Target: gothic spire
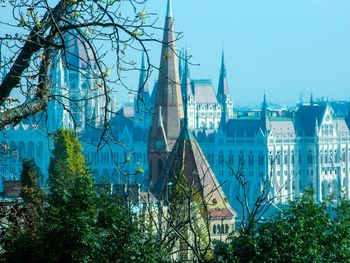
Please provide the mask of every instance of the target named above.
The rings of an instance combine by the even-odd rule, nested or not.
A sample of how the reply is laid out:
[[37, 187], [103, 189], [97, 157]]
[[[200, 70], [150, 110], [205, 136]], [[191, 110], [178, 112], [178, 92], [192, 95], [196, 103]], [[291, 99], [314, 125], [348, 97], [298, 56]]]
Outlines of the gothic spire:
[[173, 1], [169, 0], [167, 2], [167, 9], [166, 18], [171, 18], [173, 17], [172, 10], [172, 2]]
[[310, 105], [313, 106], [314, 104], [313, 94], [311, 91], [310, 100]]
[[264, 133], [265, 134], [266, 134], [268, 125], [268, 118], [267, 107], [266, 94], [264, 93], [263, 101], [261, 109], [261, 128]]
[[218, 88], [217, 97], [219, 101], [222, 105], [224, 103], [228, 95], [229, 97], [229, 90], [227, 78], [226, 73], [226, 69], [224, 59], [224, 51], [222, 51], [221, 66], [220, 73], [219, 84]]
[[168, 151], [163, 148], [158, 149], [157, 143], [163, 132], [158, 129], [158, 116], [154, 114], [148, 140], [148, 155], [150, 183], [150, 188], [151, 192], [155, 184], [158, 180], [166, 159], [168, 155], [175, 143], [180, 133], [181, 129], [182, 120], [184, 116], [183, 110], [181, 90], [178, 67], [177, 53], [176, 48], [173, 25], [174, 21], [171, 8], [171, 0], [168, 0], [167, 11], [165, 22], [159, 70], [159, 73], [155, 103], [155, 108], [158, 112], [159, 107], [161, 107], [162, 115], [162, 120], [165, 138], [167, 142]]
[[183, 49], [181, 49], [179, 53], [179, 76], [181, 81], [182, 81], [183, 73], [184, 68], [183, 63], [185, 59]]
[[142, 56], [140, 72], [139, 84], [138, 89], [139, 87], [139, 92], [146, 92], [148, 93], [147, 73], [146, 69], [145, 62], [144, 52], [142, 52]]
[[193, 95], [192, 90], [191, 83], [189, 66], [188, 61], [187, 49], [185, 52], [184, 58], [185, 62], [182, 78], [181, 85], [181, 91], [184, 99], [186, 96], [186, 98]]
[[[181, 130], [181, 121], [184, 115], [183, 111], [181, 91], [178, 68], [178, 62], [176, 52], [176, 47], [174, 33], [172, 12], [171, 9], [171, 1], [169, 0], [168, 3], [167, 15], [165, 21], [163, 40], [161, 56], [160, 62], [158, 83], [155, 107], [157, 108], [160, 106], [162, 107], [164, 128], [170, 147], [174, 144]], [[154, 117], [153, 123], [156, 123], [156, 117]]]

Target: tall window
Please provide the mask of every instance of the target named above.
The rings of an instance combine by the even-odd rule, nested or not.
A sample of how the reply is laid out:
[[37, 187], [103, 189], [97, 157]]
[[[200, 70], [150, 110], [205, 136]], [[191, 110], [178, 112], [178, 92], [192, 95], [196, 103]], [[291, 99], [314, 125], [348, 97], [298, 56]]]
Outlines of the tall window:
[[230, 150], [228, 158], [228, 162], [231, 166], [234, 162], [234, 157], [232, 151]]
[[286, 151], [284, 151], [284, 164], [287, 165], [288, 163], [288, 156]]
[[254, 164], [254, 157], [252, 151], [250, 151], [248, 159], [248, 164], [251, 166], [255, 165]]
[[311, 152], [311, 150], [308, 151], [307, 160], [308, 164], [313, 164], [313, 156]]
[[259, 155], [259, 166], [263, 166], [264, 164], [264, 157], [262, 152], [260, 152]]
[[239, 160], [238, 160], [240, 165], [241, 164], [243, 163], [243, 157], [244, 159], [243, 154], [243, 153], [244, 152], [240, 151], [239, 156]]
[[219, 156], [219, 165], [223, 165], [224, 163], [224, 156], [223, 151], [220, 151]]

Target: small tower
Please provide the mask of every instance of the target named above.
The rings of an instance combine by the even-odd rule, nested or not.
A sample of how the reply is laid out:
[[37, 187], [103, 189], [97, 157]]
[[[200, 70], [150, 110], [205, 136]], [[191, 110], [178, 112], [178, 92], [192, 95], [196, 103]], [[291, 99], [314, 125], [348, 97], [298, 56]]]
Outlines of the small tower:
[[70, 128], [69, 118], [69, 114], [65, 108], [67, 106], [67, 102], [66, 98], [67, 92], [63, 66], [61, 56], [61, 51], [54, 55], [52, 66], [50, 68], [50, 75], [52, 88], [51, 89], [51, 93], [55, 98], [49, 102], [48, 109], [48, 114], [51, 118], [48, 118], [48, 127], [50, 131], [54, 131], [58, 128]]
[[134, 123], [136, 127], [141, 127], [146, 130], [148, 130], [150, 126], [152, 114], [151, 113], [151, 99], [148, 87], [147, 74], [147, 70], [145, 64], [145, 60], [144, 53], [142, 53], [142, 59], [141, 63], [139, 83], [137, 96], [135, 96], [134, 106], [135, 118], [134, 116], [135, 121]]
[[261, 119], [261, 129], [265, 135], [267, 135], [269, 123], [269, 119], [267, 107], [266, 95], [264, 92], [263, 102], [262, 104], [260, 117]]
[[217, 98], [222, 108], [222, 112], [225, 116], [226, 121], [229, 119], [233, 118], [233, 104], [232, 99], [230, 95], [229, 89], [225, 64], [224, 59], [224, 51], [222, 51], [221, 67], [220, 72], [219, 84], [217, 94]]
[[[193, 92], [192, 84], [193, 84], [190, 78], [190, 73], [188, 60], [187, 49], [185, 52], [184, 59], [184, 63], [183, 74], [181, 80], [181, 90], [183, 101], [183, 105], [188, 104], [186, 105], [187, 109], [187, 115], [188, 121], [189, 128], [190, 126], [192, 130], [195, 126], [195, 113], [194, 115], [195, 109], [195, 102]], [[192, 117], [191, 119], [190, 112], [192, 112]]]
[[310, 105], [313, 106], [314, 106], [314, 103], [313, 94], [311, 91], [310, 100]]
[[155, 165], [159, 160], [159, 155], [163, 156], [169, 154], [165, 152], [160, 153], [156, 146], [159, 135], [159, 129], [157, 128], [159, 112], [159, 108], [161, 106], [163, 126], [169, 149], [170, 151], [175, 143], [180, 133], [182, 120], [184, 116], [183, 110], [181, 90], [179, 76], [173, 25], [174, 21], [172, 14], [171, 4], [171, 0], [168, 0], [167, 9], [167, 13], [165, 21], [162, 50], [160, 62], [158, 83], [157, 88], [157, 92], [155, 100], [155, 107], [156, 111], [153, 117], [148, 140], [148, 156], [149, 168], [150, 188], [152, 189], [158, 179], [161, 169], [157, 169], [164, 166], [165, 158], [162, 165], [158, 164], [156, 169]]
[[350, 98], [348, 104], [348, 108], [347, 117], [346, 115], [345, 120], [349, 128], [350, 128]]

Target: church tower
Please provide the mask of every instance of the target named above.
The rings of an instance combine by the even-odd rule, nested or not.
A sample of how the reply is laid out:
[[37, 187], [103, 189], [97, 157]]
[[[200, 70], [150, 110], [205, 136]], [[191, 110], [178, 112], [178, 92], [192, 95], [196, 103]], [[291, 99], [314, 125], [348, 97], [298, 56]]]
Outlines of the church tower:
[[220, 73], [219, 84], [217, 94], [217, 98], [222, 108], [222, 114], [224, 114], [223, 118], [220, 119], [228, 121], [226, 120], [233, 118], [233, 104], [232, 99], [230, 95], [229, 89], [225, 64], [224, 59], [224, 52], [222, 52], [222, 56]]
[[[153, 117], [148, 140], [148, 155], [149, 169], [150, 189], [152, 189], [159, 176], [169, 152], [163, 149], [169, 148], [167, 150], [171, 151], [180, 133], [182, 120], [184, 116], [178, 66], [173, 25], [174, 21], [172, 13], [171, 0], [168, 0], [167, 7], [167, 12], [165, 22], [162, 48], [159, 71], [158, 85], [154, 108], [155, 110]], [[162, 142], [158, 141], [161, 135], [159, 134], [160, 130], [158, 126], [159, 115], [161, 115], [162, 124], [167, 142], [167, 147], [162, 147]]]

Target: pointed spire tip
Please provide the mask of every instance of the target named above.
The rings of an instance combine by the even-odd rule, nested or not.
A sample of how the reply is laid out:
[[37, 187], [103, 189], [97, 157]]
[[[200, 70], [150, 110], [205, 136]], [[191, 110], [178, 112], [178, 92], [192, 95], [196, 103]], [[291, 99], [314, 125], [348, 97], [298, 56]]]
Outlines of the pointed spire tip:
[[172, 0], [168, 0], [167, 3], [167, 17], [173, 17], [172, 10]]

